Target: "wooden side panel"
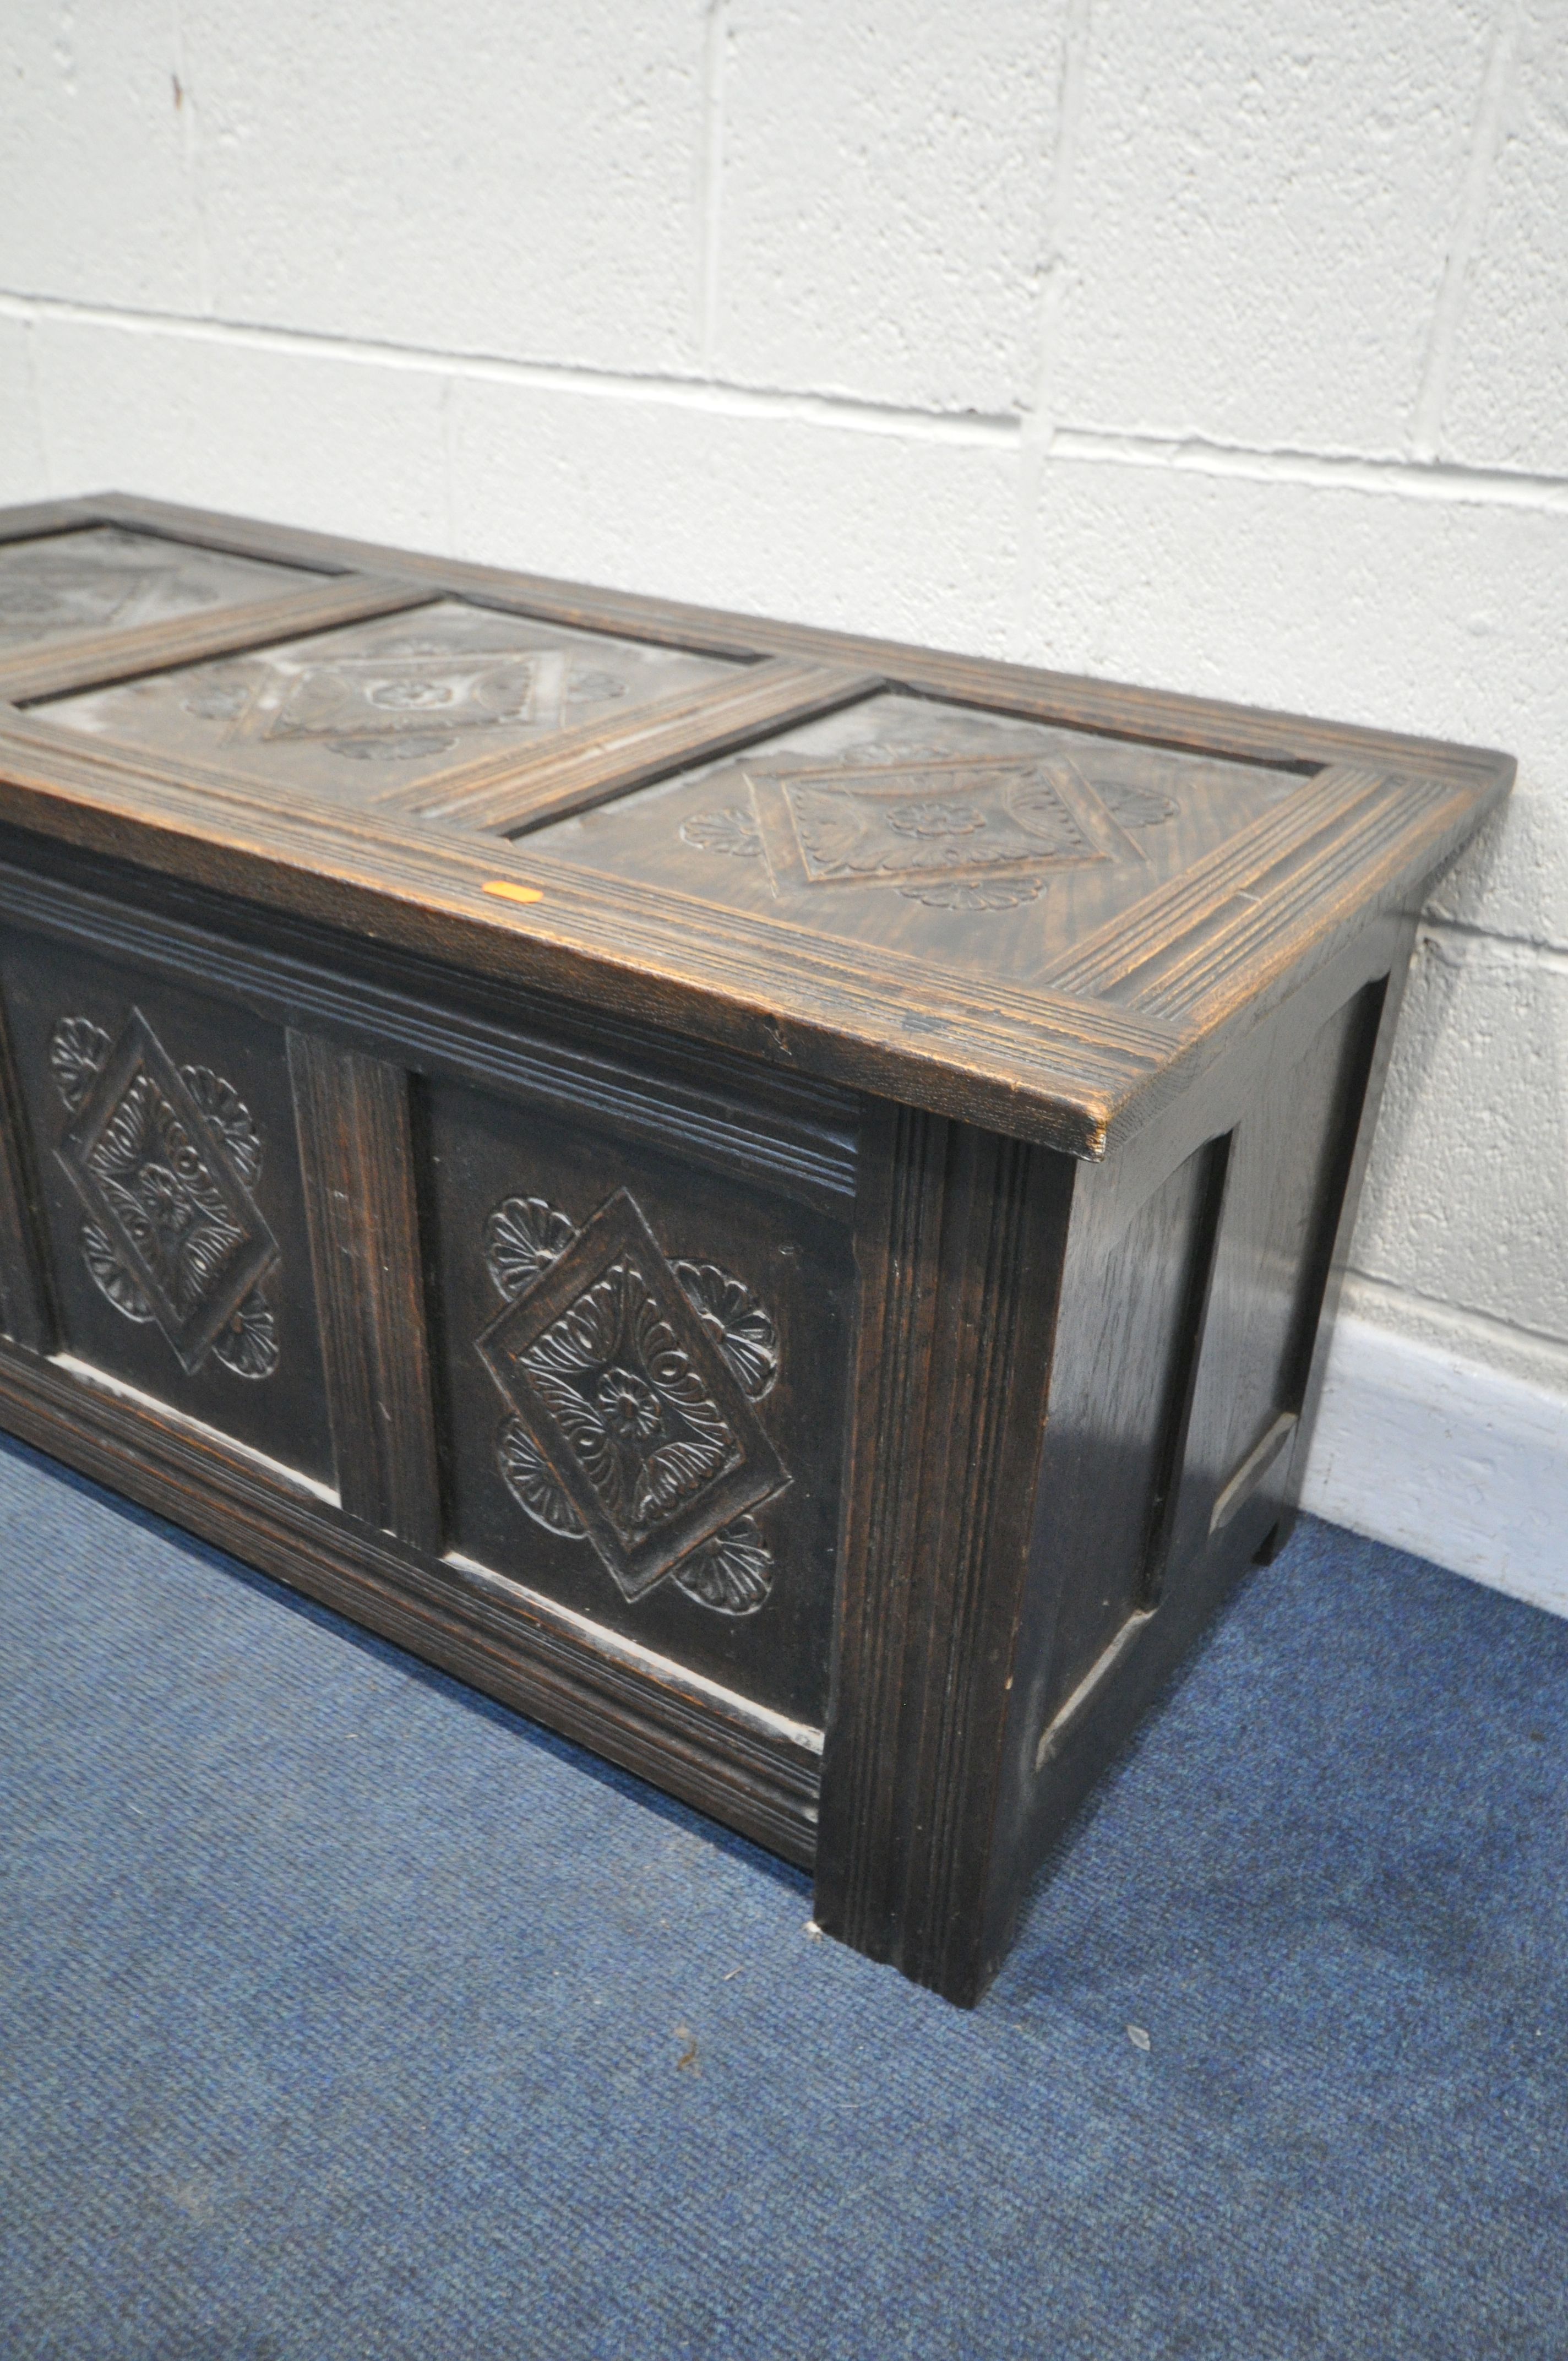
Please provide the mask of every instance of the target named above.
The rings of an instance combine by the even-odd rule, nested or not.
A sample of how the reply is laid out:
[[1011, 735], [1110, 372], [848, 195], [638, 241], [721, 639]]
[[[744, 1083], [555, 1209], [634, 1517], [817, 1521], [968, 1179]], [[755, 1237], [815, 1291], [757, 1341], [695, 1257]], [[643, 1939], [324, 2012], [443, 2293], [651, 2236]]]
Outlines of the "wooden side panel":
[[[986, 1956], [1003, 1957], [1028, 1878], [1250, 1563], [1276, 1547], [1292, 1495], [1294, 1457], [1310, 1413], [1310, 1372], [1321, 1367], [1320, 1316], [1349, 1234], [1398, 990], [1363, 967], [1338, 1005], [1306, 994], [1179, 1113], [1183, 1158], [1131, 1219], [1134, 1229], [1178, 1213], [1186, 1231], [1185, 1282], [1165, 1290], [1169, 1357], [1165, 1419], [1151, 1422], [1148, 1391], [1135, 1383], [1111, 1389], [1063, 1389], [1073, 1359], [1094, 1332], [1091, 1297], [1107, 1265], [1089, 1204], [1074, 1215], [1060, 1327], [1063, 1359], [1041, 1469], [1034, 1569], [1018, 1650], [1016, 1713], [1001, 1793], [996, 1876], [987, 1898]], [[1133, 1574], [1135, 1533], [1149, 1527], [1122, 1505], [1126, 1493], [1155, 1502], [1157, 1581], [1138, 1591]], [[1084, 1182], [1114, 1207], [1119, 1177], [1111, 1170]], [[1121, 1532], [1120, 1581], [1106, 1582], [1106, 1555]], [[1409, 934], [1404, 928], [1387, 941], [1400, 975]], [[1124, 1357], [1127, 1370], [1159, 1352], [1152, 1338]], [[1190, 1133], [1206, 1116], [1216, 1128], [1195, 1152]], [[1094, 1469], [1094, 1481], [1072, 1481], [1077, 1459]]]
[[983, 1954], [983, 1902], [992, 1872], [996, 1795], [1027, 1560], [1032, 1483], [1037, 1466], [1071, 1167], [1025, 1145], [904, 1111], [888, 1113], [863, 1204], [861, 1246], [864, 1308], [858, 1360], [852, 1473], [842, 1553], [839, 1652], [825, 1763], [817, 1914], [828, 1930], [960, 2002], [975, 1999], [991, 1972]]
[[1191, 1153], [1131, 1215], [1096, 1175], [1084, 1175], [1079, 1187], [1040, 1488], [1044, 1528], [1036, 1544], [1040, 1564], [1049, 1569], [1055, 1602], [1048, 1674], [1036, 1709], [1047, 1729], [1131, 1618], [1144, 1617], [1156, 1606], [1166, 1576], [1173, 1507], [1181, 1471], [1229, 1158], [1229, 1140], [1223, 1137]]
[[1344, 1282], [1359, 1202], [1409, 978], [1415, 928], [1413, 919], [1398, 929], [1396, 952], [1388, 974], [1365, 995], [1363, 1041], [1367, 1065], [1359, 1116], [1342, 1173], [1337, 1224], [1332, 1235], [1321, 1240], [1327, 1255], [1315, 1331], [1299, 1338], [1299, 1411], [1288, 1465], [1280, 1471], [1278, 1520], [1262, 1554], [1266, 1559], [1283, 1546], [1292, 1526], [1323, 1386], [1333, 1321]]
[[1172, 1535], [1173, 1563], [1201, 1554], [1213, 1531], [1235, 1516], [1247, 1486], [1280, 1499], [1288, 1472], [1294, 1431], [1281, 1422], [1299, 1419], [1382, 1005], [1383, 986], [1377, 983], [1337, 1010], [1301, 1054], [1281, 1055], [1264, 1077], [1235, 1130], [1202, 1364], [1193, 1409], [1185, 1477]]
[[442, 1517], [406, 1074], [388, 1063], [291, 1029], [288, 1047], [341, 1501], [349, 1512], [427, 1551], [441, 1548]]

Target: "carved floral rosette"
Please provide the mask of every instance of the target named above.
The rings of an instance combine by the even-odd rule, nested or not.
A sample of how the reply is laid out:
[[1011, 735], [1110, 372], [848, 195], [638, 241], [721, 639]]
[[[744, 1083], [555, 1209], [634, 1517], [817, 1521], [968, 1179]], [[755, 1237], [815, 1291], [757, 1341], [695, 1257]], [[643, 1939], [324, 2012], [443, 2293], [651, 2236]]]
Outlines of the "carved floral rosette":
[[[554, 1323], [528, 1356], [537, 1380], [550, 1390], [573, 1446], [596, 1483], [612, 1492], [624, 1517], [646, 1516], [680, 1499], [695, 1499], [728, 1465], [734, 1441], [638, 1270], [620, 1262]], [[668, 1265], [690, 1310], [751, 1404], [766, 1398], [779, 1376], [776, 1324], [748, 1286], [715, 1263], [674, 1259]], [[756, 1613], [771, 1593], [775, 1562], [752, 1514], [742, 1514], [693, 1547], [671, 1568], [675, 1584], [694, 1601], [729, 1617]], [[491, 1280], [508, 1304], [517, 1303], [575, 1244], [580, 1233], [568, 1217], [541, 1198], [512, 1196], [496, 1207], [484, 1224], [484, 1257]], [[523, 1421], [514, 1411], [499, 1428], [495, 1459], [510, 1495], [531, 1520], [560, 1539], [586, 1539], [583, 1517]], [[660, 1441], [671, 1410], [680, 1439]]]
[[[264, 1292], [247, 1275], [276, 1260], [276, 1248], [250, 1193], [259, 1179], [263, 1148], [249, 1110], [230, 1083], [204, 1065], [172, 1067], [142, 1018], [135, 1016], [118, 1043], [86, 1016], [66, 1016], [53, 1028], [47, 1057], [59, 1096], [71, 1117], [86, 1119], [107, 1091], [126, 1042], [137, 1029], [157, 1060], [133, 1062], [112, 1104], [97, 1108], [89, 1147], [62, 1144], [61, 1159], [79, 1186], [85, 1176], [103, 1218], [87, 1213], [77, 1235], [84, 1267], [104, 1299], [129, 1323], [159, 1324], [192, 1374], [211, 1356], [239, 1378], [259, 1382], [271, 1375], [280, 1360], [275, 1316]], [[162, 1311], [134, 1266], [137, 1257], [162, 1279]], [[180, 1342], [189, 1321], [201, 1340], [189, 1351]], [[216, 1158], [200, 1136], [203, 1125], [223, 1152]]]

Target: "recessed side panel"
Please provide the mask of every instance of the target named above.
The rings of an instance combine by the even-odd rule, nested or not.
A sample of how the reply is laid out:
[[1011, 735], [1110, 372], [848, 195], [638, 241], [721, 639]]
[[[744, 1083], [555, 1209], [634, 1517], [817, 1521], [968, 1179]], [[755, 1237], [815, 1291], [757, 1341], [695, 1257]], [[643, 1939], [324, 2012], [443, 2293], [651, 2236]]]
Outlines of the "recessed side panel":
[[1128, 1627], [1156, 1609], [1166, 1577], [1173, 1493], [1179, 1476], [1219, 1213], [1224, 1190], [1230, 1142], [1219, 1137], [1188, 1158], [1134, 1213], [1116, 1219], [1113, 1199], [1098, 1200], [1092, 1175], [1082, 1180], [1051, 1399], [1042, 1494], [1045, 1522], [1039, 1562], [1056, 1594], [1053, 1633], [1036, 1718], [1045, 1732]]
[[167, 985], [147, 972], [38, 935], [7, 932], [3, 957], [4, 988], [18, 1111], [60, 1352], [326, 1485], [334, 1472], [283, 1031], [225, 1002]]
[[438, 1374], [449, 1548], [762, 1705], [813, 1725], [825, 1717], [853, 1272], [847, 1200], [841, 1219], [738, 1173], [722, 1174], [583, 1119], [567, 1104], [547, 1113], [446, 1082], [423, 1084], [417, 1112], [433, 1350]]
[[1233, 1527], [1258, 1538], [1267, 1500], [1283, 1500], [1381, 1003], [1381, 984], [1351, 999], [1302, 1047], [1292, 1034], [1253, 1072], [1239, 1123], [1189, 1157], [1131, 1216], [1112, 1228], [1115, 1187], [1087, 1175], [1081, 1182], [1040, 1491], [1039, 1583], [1048, 1601], [1032, 1688], [1035, 1771], [1043, 1774], [1102, 1706], [1126, 1658], [1186, 1613]]
[[1281, 1496], [1288, 1469], [1382, 1004], [1383, 985], [1368, 986], [1334, 1013], [1302, 1054], [1280, 1055], [1266, 1072], [1235, 1131], [1182, 1488], [1172, 1527], [1172, 1565], [1197, 1554], [1261, 1492]]

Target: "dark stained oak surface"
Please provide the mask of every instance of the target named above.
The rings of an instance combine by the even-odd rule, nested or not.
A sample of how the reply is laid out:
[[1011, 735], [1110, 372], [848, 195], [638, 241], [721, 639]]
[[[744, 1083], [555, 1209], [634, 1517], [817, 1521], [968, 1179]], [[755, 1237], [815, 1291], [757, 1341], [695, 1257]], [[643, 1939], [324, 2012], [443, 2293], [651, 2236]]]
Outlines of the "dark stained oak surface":
[[815, 1870], [821, 1926], [963, 2004], [977, 2000], [1003, 1956], [1032, 1871], [1246, 1566], [1288, 1530], [1418, 915], [1433, 879], [1511, 784], [1508, 755], [767, 622], [105, 495], [0, 515], [0, 1422]]

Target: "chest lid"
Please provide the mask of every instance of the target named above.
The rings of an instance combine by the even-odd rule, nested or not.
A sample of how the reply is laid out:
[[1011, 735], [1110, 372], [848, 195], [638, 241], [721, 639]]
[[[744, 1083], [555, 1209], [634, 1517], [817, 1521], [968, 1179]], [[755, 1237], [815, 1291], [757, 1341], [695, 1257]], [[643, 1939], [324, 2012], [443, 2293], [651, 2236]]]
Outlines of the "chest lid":
[[1407, 906], [1511, 783], [1508, 756], [676, 606], [111, 497], [0, 517], [0, 821], [458, 967], [643, 1018], [766, 1060], [1094, 1156], [1133, 1127], [1187, 1063], [1309, 972], [1376, 912]]

